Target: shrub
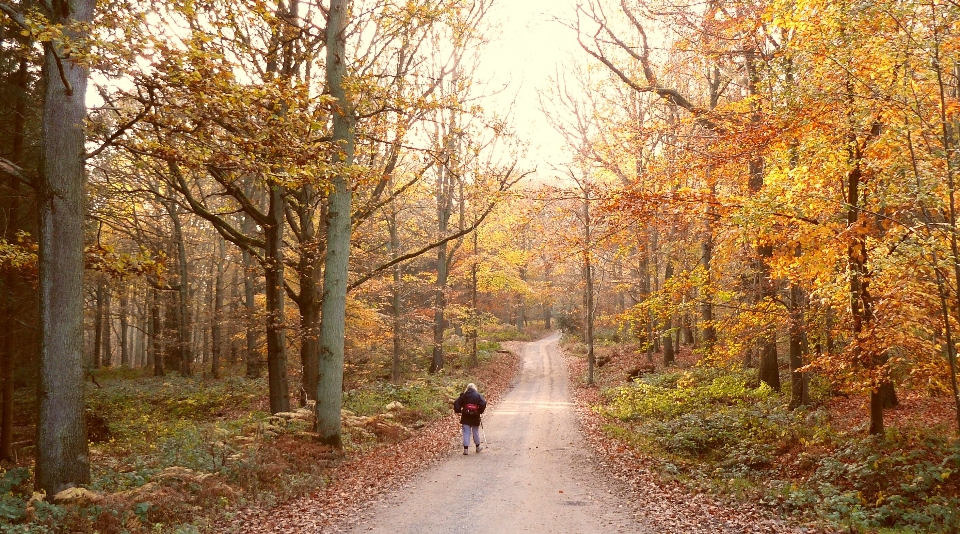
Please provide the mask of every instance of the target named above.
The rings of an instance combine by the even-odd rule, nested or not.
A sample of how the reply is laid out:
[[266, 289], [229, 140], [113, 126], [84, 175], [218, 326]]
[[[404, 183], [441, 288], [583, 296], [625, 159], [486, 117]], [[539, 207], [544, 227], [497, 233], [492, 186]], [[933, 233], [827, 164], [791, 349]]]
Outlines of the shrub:
[[763, 501], [790, 513], [816, 515], [840, 526], [866, 529], [897, 528], [920, 532], [957, 532], [960, 528], [960, 443], [930, 434], [904, 435], [891, 431], [885, 440], [854, 434], [854, 430], [832, 428], [827, 411], [804, 409], [789, 411], [787, 393], [779, 394], [764, 385], [750, 388], [757, 378], [748, 372], [710, 367], [696, 367], [686, 371], [647, 375], [630, 384], [605, 390], [604, 414], [620, 423], [620, 430], [606, 429], [609, 434], [625, 437], [671, 464], [679, 464], [683, 469], [664, 470], [670, 475], [684, 473], [729, 490], [725, 481], [750, 480], [754, 487], [768, 491]]

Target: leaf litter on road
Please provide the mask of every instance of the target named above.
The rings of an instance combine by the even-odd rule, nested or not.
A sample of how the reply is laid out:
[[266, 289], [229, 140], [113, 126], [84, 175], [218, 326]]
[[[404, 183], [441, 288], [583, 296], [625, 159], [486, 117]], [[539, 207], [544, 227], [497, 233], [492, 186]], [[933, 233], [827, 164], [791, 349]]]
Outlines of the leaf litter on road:
[[[413, 476], [443, 458], [454, 445], [460, 430], [457, 414], [452, 414], [428, 424], [414, 433], [411, 437], [395, 444], [381, 444], [357, 453], [348, 453], [329, 473], [330, 484], [311, 495], [286, 502], [272, 508], [254, 508], [243, 510], [220, 531], [260, 534], [273, 533], [324, 533], [343, 532], [354, 527], [361, 518], [363, 510], [409, 483]], [[484, 393], [490, 403], [495, 404], [511, 386], [520, 370], [520, 358], [515, 351], [496, 365], [489, 365], [479, 371], [473, 381], [484, 385]]]

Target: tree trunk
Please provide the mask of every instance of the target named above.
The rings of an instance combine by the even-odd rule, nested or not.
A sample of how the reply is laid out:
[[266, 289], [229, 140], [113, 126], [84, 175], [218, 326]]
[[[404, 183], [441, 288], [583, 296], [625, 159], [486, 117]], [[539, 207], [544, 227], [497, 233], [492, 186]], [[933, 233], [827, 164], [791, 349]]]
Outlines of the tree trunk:
[[237, 363], [241, 352], [237, 346], [238, 342], [236, 338], [238, 318], [241, 314], [240, 310], [241, 306], [240, 291], [241, 284], [240, 279], [240, 269], [233, 269], [233, 279], [230, 285], [230, 290], [231, 294], [230, 298], [228, 332], [227, 336], [229, 351], [229, 361], [233, 364]]
[[[399, 383], [401, 375], [400, 370], [402, 351], [402, 324], [401, 291], [402, 273], [400, 264], [396, 263], [392, 269], [393, 279], [391, 300], [392, 330], [393, 346], [391, 372], [391, 378], [394, 383]], [[397, 222], [397, 210], [395, 202], [391, 199], [391, 210], [387, 220], [390, 239], [390, 247], [393, 260], [400, 256], [400, 243]]]
[[[660, 263], [659, 232], [655, 227], [650, 227], [650, 246], [647, 254], [647, 258], [652, 260], [652, 272], [648, 271], [653, 276], [648, 281], [647, 287], [650, 293], [659, 291], [660, 287], [659, 281]], [[661, 336], [657, 334], [660, 330], [659, 321], [651, 310], [648, 314], [649, 319], [650, 335], [652, 342], [652, 352], [661, 352]]]
[[[198, 290], [201, 293], [194, 298], [195, 308], [194, 307], [195, 327], [194, 343], [196, 347], [199, 337], [199, 341], [201, 356], [201, 362], [204, 366], [209, 364], [212, 356], [210, 344], [214, 301], [215, 293], [213, 286], [215, 283], [213, 272], [210, 277], [205, 281]], [[206, 321], [204, 321], [202, 316], [204, 302], [206, 303], [207, 313]]]
[[[760, 341], [759, 380], [777, 391], [781, 390], [776, 341], [776, 331], [762, 332]], [[776, 287], [771, 277], [769, 263], [773, 255], [773, 246], [762, 242], [758, 242], [754, 264], [757, 290], [755, 296], [755, 305], [776, 298]], [[751, 159], [748, 164], [748, 189], [751, 194], [759, 193], [764, 187], [764, 160], [760, 155]], [[759, 75], [756, 65], [757, 53], [754, 49], [746, 52], [745, 61], [748, 90], [751, 96], [757, 95]], [[759, 123], [761, 116], [756, 104], [751, 104], [752, 108], [751, 122]]]
[[106, 285], [104, 295], [104, 305], [103, 328], [104, 328], [102, 340], [103, 346], [103, 359], [102, 363], [104, 367], [111, 367], [113, 363], [112, 358], [112, 297], [112, 292], [110, 287]]
[[[479, 227], [474, 230], [472, 238], [473, 246], [473, 261], [471, 267], [471, 315], [469, 333], [471, 356], [471, 365], [475, 366], [479, 365], [478, 345], [478, 338], [481, 321], [478, 305], [478, 253]], [[549, 316], [547, 311], [546, 322], [549, 323]]]
[[0, 356], [0, 380], [2, 380], [2, 395], [0, 395], [0, 416], [2, 420], [0, 424], [0, 461], [14, 461], [12, 444], [13, 440], [14, 390], [15, 351], [10, 321], [5, 324], [6, 330], [3, 337], [3, 352]]
[[[433, 340], [433, 348], [431, 364], [429, 371], [432, 375], [442, 369], [444, 362], [443, 337], [445, 326], [446, 289], [448, 276], [447, 243], [443, 242], [437, 249], [437, 277], [435, 282]], [[437, 194], [438, 208], [438, 236], [443, 237], [447, 231], [451, 208], [452, 188], [450, 173], [441, 168]]]
[[146, 353], [145, 349], [146, 343], [146, 333], [148, 328], [147, 324], [148, 320], [145, 305], [141, 305], [138, 301], [137, 306], [137, 312], [135, 316], [137, 324], [132, 333], [133, 339], [133, 366], [140, 369], [146, 365]]
[[[949, 196], [948, 207], [948, 220], [950, 227], [951, 258], [953, 266], [956, 300], [960, 304], [960, 266], [960, 247], [957, 236], [957, 214], [955, 190], [956, 157], [958, 153], [957, 145], [960, 140], [960, 121], [948, 118], [947, 85], [944, 78], [940, 31], [935, 30], [934, 51], [934, 68], [937, 77], [939, 98], [939, 115], [941, 130], [941, 141], [945, 160], [947, 184]], [[958, 384], [958, 368], [956, 347], [951, 344], [947, 354], [951, 378], [951, 385], [956, 411], [957, 432], [960, 436], [960, 384]], [[955, 59], [952, 67], [954, 80], [956, 84], [952, 89], [952, 95], [954, 102], [960, 98], [960, 62]], [[950, 331], [949, 318], [945, 317], [945, 328]], [[938, 270], [938, 282], [943, 283]], [[942, 306], [946, 307], [945, 301]]]
[[692, 319], [690, 315], [685, 313], [683, 316], [682, 328], [681, 329], [682, 339], [682, 343], [686, 345], [691, 346], [695, 344], [695, 339], [691, 325], [692, 323]]
[[[640, 301], [644, 302], [649, 298], [651, 293], [650, 264], [649, 258], [650, 250], [646, 237], [639, 237], [638, 242], [639, 263]], [[652, 315], [649, 309], [645, 315], [644, 326], [644, 339], [646, 359], [648, 363], [653, 363], [653, 334]], [[641, 229], [640, 236], [644, 235]]]
[[[262, 370], [262, 363], [257, 346], [256, 322], [255, 318], [256, 312], [254, 267], [252, 255], [245, 249], [242, 253], [242, 258], [244, 273], [244, 299], [246, 319], [246, 327], [245, 376], [250, 379], [255, 379], [260, 377]], [[253, 220], [249, 215], [245, 215], [243, 223], [244, 233], [249, 236], [253, 231]]]
[[283, 187], [279, 184], [270, 184], [270, 197], [268, 218], [271, 222], [264, 228], [265, 242], [265, 285], [267, 317], [266, 335], [267, 339], [267, 359], [270, 405], [271, 413], [286, 412], [290, 410], [289, 388], [287, 374], [284, 297], [284, 269], [282, 249], [283, 245], [284, 206]]
[[[861, 335], [872, 327], [873, 316], [872, 297], [869, 291], [869, 273], [867, 269], [868, 256], [865, 239], [854, 228], [862, 224], [860, 220], [861, 199], [859, 193], [862, 176], [861, 160], [862, 156], [856, 134], [850, 133], [849, 159], [853, 166], [847, 175], [847, 206], [846, 210], [847, 226], [854, 236], [848, 246], [848, 262], [852, 328], [852, 338], [855, 359], [866, 361], [869, 369], [881, 364], [878, 354], [863, 354], [864, 350], [861, 344]], [[869, 416], [870, 423], [869, 432], [872, 436], [884, 434], [882, 382], [875, 384], [870, 393]]]
[[713, 200], [716, 193], [716, 185], [712, 170], [708, 168], [706, 176], [711, 199], [707, 206], [704, 223], [704, 236], [701, 245], [701, 265], [704, 270], [705, 276], [704, 286], [700, 294], [700, 311], [702, 326], [702, 334], [704, 353], [709, 356], [712, 352], [717, 340], [717, 334], [714, 322], [711, 287], [712, 281], [712, 261], [714, 246], [714, 220], [717, 216]]
[[178, 252], [179, 297], [178, 302], [178, 330], [177, 348], [179, 371], [182, 376], [190, 376], [192, 372], [191, 330], [192, 330], [189, 308], [190, 297], [189, 290], [189, 274], [184, 239], [180, 217], [176, 205], [171, 202], [165, 202], [166, 210], [173, 224], [173, 236]]
[[[516, 325], [518, 330], [522, 332], [526, 324], [526, 312], [524, 295], [520, 292], [517, 296], [517, 320]], [[527, 280], [527, 269], [524, 267], [519, 267], [519, 276], [521, 281], [525, 283]]]
[[159, 290], [151, 290], [152, 295], [150, 312], [151, 320], [151, 340], [149, 345], [150, 349], [150, 357], [153, 361], [154, 376], [164, 376], [165, 374], [163, 343], [162, 341], [163, 331], [161, 320], [161, 302]]
[[180, 362], [180, 358], [179, 345], [176, 341], [179, 335], [179, 314], [177, 302], [178, 295], [172, 293], [164, 294], [166, 301], [163, 308], [164, 313], [163, 318], [163, 335], [161, 338], [161, 350], [164, 360], [164, 368], [168, 370], [179, 370]]
[[[45, 47], [43, 74], [45, 84], [39, 193], [39, 227], [40, 349], [35, 487], [50, 496], [68, 487], [90, 483], [88, 447], [84, 417], [83, 318], [84, 159], [84, 129], [87, 74], [86, 69], [67, 58], [58, 57], [56, 40]], [[63, 33], [72, 40], [83, 40], [86, 36], [77, 32], [72, 23], [92, 21], [96, 1], [92, 0], [70, 0], [63, 11], [74, 20], [61, 20], [59, 14], [53, 14], [55, 23], [64, 23]]]
[[700, 294], [700, 313], [702, 325], [702, 337], [705, 354], [711, 354], [717, 339], [716, 327], [714, 323], [711, 288], [711, 276], [713, 249], [713, 242], [712, 215], [708, 212], [707, 221], [704, 240], [701, 245], [701, 264], [705, 272], [706, 279], [704, 287]]
[[[4, 335], [2, 359], [0, 366], [0, 421], [0, 460], [9, 461], [14, 460], [12, 445], [13, 441], [13, 423], [15, 383], [14, 379], [16, 350], [14, 342], [14, 320], [18, 312], [13, 301], [17, 298], [12, 291], [20, 284], [16, 274], [9, 270], [4, 276], [5, 285], [10, 300], [4, 302]], [[28, 93], [28, 61], [21, 58], [15, 80], [20, 93], [17, 98], [14, 108], [14, 119], [11, 161], [16, 165], [22, 167], [24, 163], [24, 145], [27, 110], [26, 101]], [[5, 235], [8, 242], [12, 242], [20, 225], [20, 185], [18, 181], [10, 180], [11, 200], [7, 216], [8, 220]]]
[[804, 340], [804, 333], [805, 329], [804, 322], [805, 298], [799, 284], [791, 281], [790, 288], [790, 296], [789, 355], [791, 382], [791, 395], [790, 408], [794, 409], [807, 403], [809, 398], [806, 389], [808, 383], [804, 373], [797, 370], [803, 366]]
[[155, 303], [155, 290], [151, 288], [148, 291], [146, 297], [147, 300], [146, 305], [145, 324], [144, 328], [145, 332], [145, 366], [152, 367], [155, 365], [155, 356], [154, 351], [156, 346], [155, 339], [156, 334], [155, 332], [153, 318], [153, 311]]
[[437, 270], [437, 278], [435, 283], [434, 298], [433, 345], [431, 364], [429, 371], [432, 374], [440, 371], [443, 367], [444, 362], [443, 337], [445, 321], [445, 309], [446, 305], [445, 290], [447, 282], [447, 274], [446, 255], [447, 247], [445, 243], [438, 247]]
[[585, 342], [587, 346], [588, 376], [587, 381], [588, 385], [593, 385], [596, 362], [594, 348], [594, 304], [591, 248], [592, 232], [589, 207], [590, 201], [589, 184], [585, 184], [584, 189], [583, 215], [584, 219], [585, 238], [583, 255], [584, 267], [583, 267], [585, 283], [584, 303], [585, 307]]
[[97, 278], [96, 303], [96, 310], [94, 322], [94, 342], [92, 368], [99, 369], [102, 365], [102, 361], [104, 314], [104, 300], [105, 296], [104, 285], [104, 275], [100, 274]]
[[[672, 316], [668, 316], [664, 330], [664, 335], [662, 336], [663, 348], [663, 365], [666, 367], [672, 365], [675, 360], [675, 354], [672, 335], [673, 321]], [[664, 280], [665, 284], [672, 279], [673, 273], [673, 263], [668, 259], [665, 267]]]
[[223, 267], [225, 260], [224, 242], [222, 238], [218, 240], [218, 259], [216, 267], [216, 279], [214, 293], [214, 302], [211, 329], [212, 344], [211, 349], [211, 375], [215, 380], [220, 378], [221, 357], [223, 345], [222, 333], [224, 294], [224, 271]]
[[120, 334], [121, 356], [120, 366], [130, 368], [130, 350], [128, 338], [128, 325], [129, 301], [127, 291], [128, 289], [125, 283], [121, 283], [120, 292]]
[[341, 428], [342, 388], [344, 353], [345, 315], [352, 223], [351, 218], [352, 193], [346, 170], [353, 164], [354, 150], [354, 117], [351, 105], [346, 96], [344, 78], [346, 74], [345, 57], [346, 30], [348, 15], [348, 0], [331, 0], [326, 31], [327, 60], [326, 65], [326, 80], [331, 97], [335, 100], [333, 116], [333, 143], [336, 148], [332, 161], [335, 171], [332, 181], [333, 190], [328, 198], [327, 247], [325, 257], [320, 343], [320, 372], [317, 397], [317, 429], [320, 441], [338, 446], [342, 445]]
[[319, 353], [320, 303], [322, 296], [320, 292], [321, 252], [315, 229], [316, 211], [314, 207], [316, 200], [316, 195], [310, 186], [304, 185], [299, 192], [299, 223], [301, 235], [300, 254], [297, 271], [299, 276], [300, 288], [298, 305], [300, 310], [301, 332], [302, 396], [308, 400], [315, 400], [319, 373]]

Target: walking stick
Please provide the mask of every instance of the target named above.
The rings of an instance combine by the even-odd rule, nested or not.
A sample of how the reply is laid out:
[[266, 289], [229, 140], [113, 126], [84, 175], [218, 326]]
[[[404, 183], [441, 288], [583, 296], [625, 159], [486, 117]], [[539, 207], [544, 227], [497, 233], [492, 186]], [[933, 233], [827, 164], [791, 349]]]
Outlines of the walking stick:
[[481, 441], [483, 445], [483, 448], [487, 448], [488, 444], [485, 438], [485, 432], [482, 423], [482, 419], [480, 423], [481, 435]]

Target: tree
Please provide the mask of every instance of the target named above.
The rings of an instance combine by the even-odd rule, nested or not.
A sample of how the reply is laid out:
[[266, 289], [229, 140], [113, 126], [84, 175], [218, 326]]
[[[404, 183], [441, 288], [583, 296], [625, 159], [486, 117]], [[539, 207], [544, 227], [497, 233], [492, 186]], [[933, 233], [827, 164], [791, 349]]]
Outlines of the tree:
[[[39, 416], [37, 430], [36, 488], [52, 494], [72, 485], [88, 483], [91, 477], [84, 419], [83, 340], [83, 233], [84, 141], [83, 122], [86, 116], [87, 68], [70, 54], [70, 44], [81, 43], [89, 36], [87, 26], [93, 20], [95, 5], [93, 0], [55, 1], [47, 14], [49, 27], [58, 34], [57, 38], [44, 42], [43, 76], [44, 80], [43, 130], [38, 192], [39, 220], [40, 352]], [[31, 28], [23, 15], [3, 3], [0, 9], [27, 31]]]
[[343, 365], [344, 355], [344, 336], [351, 233], [351, 188], [349, 174], [353, 161], [355, 146], [354, 134], [355, 120], [354, 111], [345, 89], [346, 63], [346, 30], [349, 19], [349, 0], [331, 0], [326, 29], [327, 61], [326, 66], [326, 82], [333, 100], [333, 154], [330, 160], [335, 173], [332, 179], [333, 190], [328, 201], [326, 252], [324, 259], [323, 302], [321, 314], [319, 379], [317, 389], [317, 431], [321, 441], [340, 446]]

